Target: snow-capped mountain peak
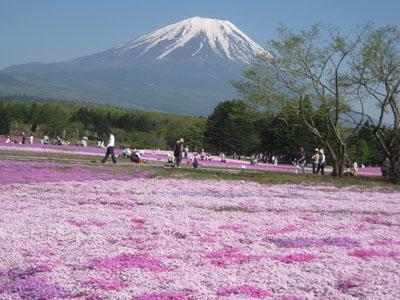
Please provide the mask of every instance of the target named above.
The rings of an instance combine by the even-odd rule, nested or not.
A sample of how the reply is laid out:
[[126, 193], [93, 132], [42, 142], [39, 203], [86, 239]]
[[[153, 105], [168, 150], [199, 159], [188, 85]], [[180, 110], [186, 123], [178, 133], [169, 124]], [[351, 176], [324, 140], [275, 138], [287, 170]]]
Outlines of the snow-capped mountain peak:
[[[116, 54], [123, 56], [133, 54], [138, 57], [142, 56], [147, 57], [151, 56], [152, 59], [159, 60], [167, 59], [172, 56], [177, 52], [187, 48], [184, 56], [195, 58], [206, 58], [212, 55], [235, 62], [249, 64], [257, 54], [264, 53], [264, 49], [260, 46], [229, 21], [214, 19], [197, 17], [193, 17], [161, 28], [143, 36], [135, 40], [113, 49]], [[182, 52], [178, 55], [182, 58]]]

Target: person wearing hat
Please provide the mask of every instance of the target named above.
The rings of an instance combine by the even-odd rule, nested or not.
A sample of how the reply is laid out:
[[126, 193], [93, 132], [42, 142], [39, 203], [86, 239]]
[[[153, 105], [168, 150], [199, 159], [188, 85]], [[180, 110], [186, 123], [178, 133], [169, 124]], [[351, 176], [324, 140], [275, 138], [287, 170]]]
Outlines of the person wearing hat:
[[315, 152], [311, 158], [312, 162], [312, 173], [315, 174], [316, 174], [317, 166], [318, 168], [319, 156], [319, 149], [317, 148], [316, 147]]
[[184, 149], [183, 148], [184, 139], [182, 138], [181, 137], [179, 141], [178, 139], [174, 147], [174, 151], [175, 163], [178, 168], [182, 159], [182, 153]]
[[324, 175], [324, 170], [326, 159], [324, 152], [325, 151], [321, 148], [319, 151], [318, 167], [316, 173], [317, 174], [318, 174], [320, 170], [321, 171], [321, 175]]

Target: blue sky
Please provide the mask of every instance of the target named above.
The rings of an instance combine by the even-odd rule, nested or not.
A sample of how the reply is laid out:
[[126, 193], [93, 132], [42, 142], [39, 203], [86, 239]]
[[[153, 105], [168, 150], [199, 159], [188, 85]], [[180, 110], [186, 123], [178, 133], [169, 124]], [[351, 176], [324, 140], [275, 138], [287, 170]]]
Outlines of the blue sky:
[[195, 16], [228, 19], [262, 46], [275, 35], [276, 28], [281, 23], [293, 29], [305, 29], [316, 23], [321, 22], [337, 26], [346, 31], [371, 21], [380, 26], [388, 24], [399, 25], [400, 1], [396, 0], [281, 0], [196, 0], [108, 0], [0, 0], [0, 70], [11, 65], [35, 61], [46, 62], [62, 61], [97, 52], [119, 45], [158, 28], [183, 19]]

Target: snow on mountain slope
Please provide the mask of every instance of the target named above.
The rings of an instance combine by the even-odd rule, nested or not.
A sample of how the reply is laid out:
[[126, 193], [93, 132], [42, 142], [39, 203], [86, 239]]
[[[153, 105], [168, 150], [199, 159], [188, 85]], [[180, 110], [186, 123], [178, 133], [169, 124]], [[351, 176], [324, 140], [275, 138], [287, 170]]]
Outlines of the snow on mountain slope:
[[[158, 60], [162, 60], [168, 57], [175, 51], [183, 48], [194, 41], [196, 42], [196, 47], [190, 47], [191, 51], [190, 55], [193, 57], [199, 56], [206, 57], [214, 54], [221, 58], [230, 60], [239, 63], [250, 64], [256, 55], [266, 52], [261, 47], [229, 21], [207, 18], [193, 17], [164, 27], [154, 31], [124, 45], [112, 49], [114, 53], [122, 56], [134, 54], [140, 57], [152, 52], [152, 57]], [[211, 49], [212, 53], [206, 51]]]

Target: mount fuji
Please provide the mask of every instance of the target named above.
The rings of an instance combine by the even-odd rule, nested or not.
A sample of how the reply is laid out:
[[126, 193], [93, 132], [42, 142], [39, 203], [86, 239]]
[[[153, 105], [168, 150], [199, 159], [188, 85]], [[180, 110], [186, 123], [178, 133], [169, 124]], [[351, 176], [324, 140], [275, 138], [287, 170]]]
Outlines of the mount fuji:
[[246, 69], [258, 54], [267, 53], [260, 46], [229, 21], [197, 17], [193, 17], [154, 31], [125, 44], [102, 52], [59, 63], [30, 63], [8, 67], [0, 72], [0, 91], [4, 93], [23, 94], [45, 97], [93, 102], [147, 110], [155, 110], [173, 113], [180, 113], [196, 115], [208, 115], [218, 102], [236, 97], [236, 93], [230, 84], [231, 80], [239, 79], [242, 71]]

